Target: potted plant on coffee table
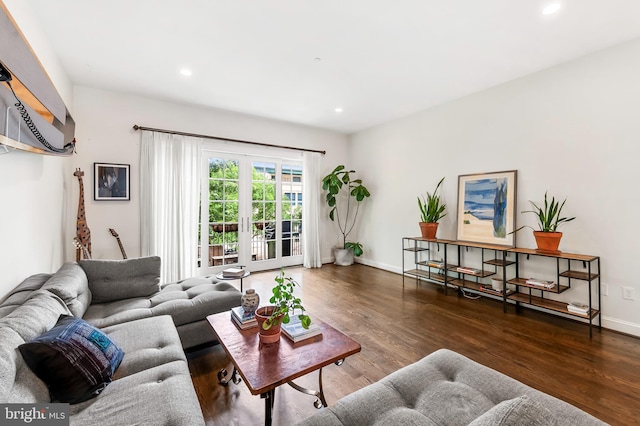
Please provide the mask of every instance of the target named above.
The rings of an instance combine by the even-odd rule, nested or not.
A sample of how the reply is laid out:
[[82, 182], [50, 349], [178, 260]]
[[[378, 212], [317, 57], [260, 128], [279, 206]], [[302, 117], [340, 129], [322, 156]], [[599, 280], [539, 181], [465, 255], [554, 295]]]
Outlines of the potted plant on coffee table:
[[281, 271], [274, 279], [276, 283], [272, 290], [272, 295], [269, 301], [271, 305], [258, 308], [255, 314], [258, 325], [260, 342], [264, 344], [274, 343], [279, 341], [281, 332], [281, 323], [287, 324], [290, 320], [290, 316], [294, 315], [299, 311], [298, 317], [301, 321], [303, 328], [308, 329], [311, 323], [311, 318], [305, 314], [305, 310], [299, 297], [294, 296], [294, 288], [299, 285], [294, 279], [285, 275], [284, 268]]
[[348, 236], [354, 228], [358, 215], [361, 202], [366, 198], [370, 197], [370, 192], [362, 183], [362, 179], [353, 179], [354, 170], [347, 170], [344, 165], [339, 165], [330, 173], [322, 179], [322, 186], [323, 190], [327, 191], [326, 198], [326, 202], [330, 208], [329, 215], [330, 220], [336, 222], [342, 234], [342, 247], [338, 247], [334, 250], [335, 264], [345, 266], [353, 264], [353, 256], [360, 256], [363, 252], [362, 244], [358, 242], [350, 242], [346, 240]]
[[438, 191], [444, 180], [444, 176], [438, 183], [433, 193], [426, 192], [426, 199], [423, 195], [422, 199], [418, 196], [418, 202], [421, 215], [421, 223], [419, 221], [422, 237], [428, 239], [435, 239], [438, 226], [438, 221], [446, 215], [445, 210], [446, 206], [442, 201]]
[[534, 228], [527, 226], [523, 226], [512, 232], [516, 232], [525, 227], [531, 228], [537, 244], [537, 250], [542, 252], [555, 253], [559, 253], [558, 247], [563, 234], [557, 231], [558, 226], [563, 223], [569, 222], [575, 219], [575, 217], [562, 217], [561, 212], [565, 204], [566, 199], [560, 203], [553, 195], [549, 202], [547, 192], [545, 192], [544, 201], [544, 205], [542, 208], [532, 201], [529, 201], [533, 207], [533, 210], [524, 211], [521, 213], [533, 213], [537, 216], [539, 229], [537, 232]]

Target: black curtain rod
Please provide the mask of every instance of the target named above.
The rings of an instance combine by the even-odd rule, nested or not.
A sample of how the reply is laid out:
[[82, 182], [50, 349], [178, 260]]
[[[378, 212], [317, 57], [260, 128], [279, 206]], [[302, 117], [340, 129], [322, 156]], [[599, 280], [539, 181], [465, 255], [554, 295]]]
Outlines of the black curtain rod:
[[326, 155], [326, 151], [308, 149], [296, 147], [291, 147], [280, 145], [271, 144], [235, 139], [206, 135], [175, 131], [139, 126], [137, 124], [133, 126], [133, 130], [142, 130], [158, 132], [186, 136], [220, 140], [254, 145], [268, 147], [279, 148], [302, 151], [311, 152], [321, 153], [322, 155]]

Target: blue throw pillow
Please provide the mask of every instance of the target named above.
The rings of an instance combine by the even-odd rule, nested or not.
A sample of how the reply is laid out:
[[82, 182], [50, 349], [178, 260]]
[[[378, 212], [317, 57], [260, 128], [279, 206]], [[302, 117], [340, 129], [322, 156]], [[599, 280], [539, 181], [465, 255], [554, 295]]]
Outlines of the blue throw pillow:
[[74, 404], [93, 398], [101, 392], [111, 381], [113, 374], [120, 364], [124, 355], [123, 351], [102, 332], [81, 319], [65, 315], [61, 315], [53, 328], [30, 342], [20, 345], [19, 349], [26, 363], [37, 376], [46, 383], [49, 388], [52, 401], [64, 402]]

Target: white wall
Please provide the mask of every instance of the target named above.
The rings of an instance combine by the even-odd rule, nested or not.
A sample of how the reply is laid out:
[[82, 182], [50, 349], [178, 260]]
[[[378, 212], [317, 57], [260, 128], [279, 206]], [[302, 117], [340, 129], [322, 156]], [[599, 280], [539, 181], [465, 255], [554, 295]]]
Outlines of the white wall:
[[[560, 249], [567, 252], [601, 255], [602, 283], [608, 285], [608, 296], [603, 296], [603, 326], [640, 336], [640, 285], [634, 265], [640, 252], [640, 222], [636, 217], [640, 204], [640, 194], [635, 185], [640, 180], [640, 169], [637, 164], [640, 152], [640, 82], [640, 39], [580, 59], [411, 116], [352, 135], [350, 150], [351, 165], [359, 171], [373, 194], [360, 224], [358, 239], [365, 244], [366, 252], [363, 262], [394, 271], [401, 270], [401, 237], [419, 235], [416, 196], [432, 190], [441, 177], [446, 176], [443, 194], [448, 206], [448, 215], [441, 223], [438, 237], [456, 239], [457, 175], [518, 169], [518, 211], [529, 208], [528, 200], [541, 201], [546, 190], [559, 197], [569, 197], [563, 213], [578, 218], [563, 227], [564, 236]], [[529, 229], [517, 233], [517, 246], [535, 248], [535, 243]], [[534, 216], [517, 214], [517, 225], [536, 225]], [[636, 301], [622, 300], [622, 286], [634, 288]], [[582, 295], [586, 284], [573, 284], [583, 288], [562, 295], [567, 299]]]
[[[345, 162], [347, 155], [347, 136], [338, 133], [220, 110], [181, 105], [118, 93], [83, 87], [75, 87], [74, 94], [77, 146], [78, 154], [74, 159], [74, 165], [85, 170], [86, 176], [85, 204], [88, 223], [91, 233], [93, 257], [119, 259], [121, 255], [115, 239], [108, 233], [108, 228], [115, 228], [129, 257], [140, 256], [140, 225], [139, 182], [140, 132], [132, 130], [134, 123], [143, 126], [237, 139], [327, 151], [323, 161], [323, 171], [329, 172], [335, 165]], [[131, 201], [93, 201], [92, 179], [93, 162], [125, 163], [131, 165]], [[325, 236], [335, 234], [335, 238], [324, 241], [322, 251], [325, 261], [331, 261], [331, 247], [338, 241], [333, 225], [324, 221], [321, 225], [321, 234]], [[77, 200], [77, 184], [70, 198]], [[71, 220], [75, 221], [75, 212]]]
[[[63, 218], [68, 210], [68, 188], [74, 178], [71, 169], [71, 162], [69, 158], [49, 156], [14, 151], [8, 154], [0, 155], [0, 198], [2, 202], [0, 213], [1, 238], [0, 255], [0, 298], [29, 275], [41, 272], [53, 272], [64, 262], [66, 248], [73, 249], [70, 240], [66, 239]], [[19, 0], [4, 0], [5, 4], [43, 65], [71, 112], [72, 87], [66, 74], [60, 65], [28, 4]]]

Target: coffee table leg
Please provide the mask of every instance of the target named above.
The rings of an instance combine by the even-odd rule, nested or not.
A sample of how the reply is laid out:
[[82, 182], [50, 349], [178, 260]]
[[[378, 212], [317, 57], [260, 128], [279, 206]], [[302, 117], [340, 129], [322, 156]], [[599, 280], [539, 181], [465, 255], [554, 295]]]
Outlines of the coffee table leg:
[[230, 378], [226, 378], [228, 374], [227, 370], [223, 368], [217, 374], [218, 381], [220, 385], [225, 386], [227, 386], [230, 380], [233, 381], [234, 384], [238, 384], [241, 380], [238, 374], [237, 370], [234, 365], [233, 371]]
[[275, 392], [275, 388], [260, 395], [261, 398], [265, 399], [265, 426], [272, 426], [272, 417], [274, 404]]
[[319, 390], [313, 390], [304, 388], [298, 385], [292, 381], [287, 382], [289, 385], [298, 391], [309, 395], [316, 396], [316, 400], [314, 401], [314, 405], [318, 410], [322, 407], [327, 407], [328, 405], [325, 398], [323, 391], [322, 374], [322, 367], [319, 370]]

